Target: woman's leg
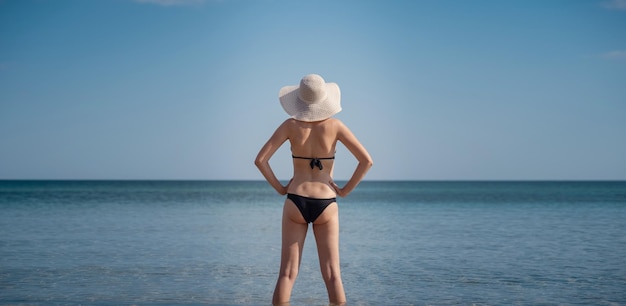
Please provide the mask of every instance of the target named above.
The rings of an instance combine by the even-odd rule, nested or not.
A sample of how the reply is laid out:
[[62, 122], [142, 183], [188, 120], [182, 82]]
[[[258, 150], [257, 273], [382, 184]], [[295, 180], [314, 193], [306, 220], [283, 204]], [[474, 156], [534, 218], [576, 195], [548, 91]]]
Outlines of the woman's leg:
[[282, 222], [282, 239], [281, 262], [279, 274], [272, 301], [274, 305], [289, 303], [291, 292], [298, 274], [300, 264], [302, 256], [302, 251], [306, 236], [308, 226], [297, 207], [288, 199], [284, 203]]
[[339, 249], [339, 228], [338, 205], [335, 203], [328, 206], [320, 216], [314, 223], [313, 226], [319, 257], [321, 272], [327, 288], [329, 300], [331, 304], [343, 305], [346, 301], [345, 294], [341, 278], [340, 270]]

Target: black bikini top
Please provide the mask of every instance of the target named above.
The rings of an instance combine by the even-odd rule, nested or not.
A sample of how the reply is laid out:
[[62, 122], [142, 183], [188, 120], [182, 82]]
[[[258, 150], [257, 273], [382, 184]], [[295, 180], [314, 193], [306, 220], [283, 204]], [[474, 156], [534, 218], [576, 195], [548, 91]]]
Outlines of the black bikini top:
[[335, 157], [315, 158], [305, 157], [301, 157], [292, 155], [292, 158], [297, 159], [307, 159], [311, 161], [310, 164], [311, 169], [315, 169], [314, 168], [316, 165], [321, 171], [323, 168], [323, 164], [322, 166], [321, 160], [330, 160], [335, 159]]

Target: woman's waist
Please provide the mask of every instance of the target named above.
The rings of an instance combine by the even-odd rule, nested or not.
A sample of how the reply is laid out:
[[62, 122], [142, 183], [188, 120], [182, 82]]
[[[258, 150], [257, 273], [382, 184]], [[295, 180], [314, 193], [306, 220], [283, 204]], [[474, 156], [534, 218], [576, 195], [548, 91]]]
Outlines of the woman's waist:
[[336, 197], [336, 193], [334, 189], [330, 185], [331, 178], [329, 177], [325, 180], [301, 180], [296, 177], [294, 177], [290, 184], [288, 189], [288, 193], [298, 194], [297, 195], [315, 198], [329, 198]]

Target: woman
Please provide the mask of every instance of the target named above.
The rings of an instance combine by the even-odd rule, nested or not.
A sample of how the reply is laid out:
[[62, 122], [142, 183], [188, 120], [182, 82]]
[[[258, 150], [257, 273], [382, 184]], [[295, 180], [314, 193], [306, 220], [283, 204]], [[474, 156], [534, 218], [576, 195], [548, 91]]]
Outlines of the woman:
[[[288, 304], [301, 261], [302, 250], [308, 228], [308, 223], [312, 223], [317, 246], [321, 270], [331, 304], [344, 304], [346, 300], [340, 273], [339, 254], [339, 222], [336, 196], [345, 197], [358, 185], [373, 164], [370, 155], [348, 128], [339, 120], [331, 117], [341, 111], [339, 86], [334, 83], [326, 83], [320, 75], [311, 74], [302, 78], [299, 86], [286, 86], [279, 91], [279, 100], [284, 109], [291, 117], [280, 125], [258, 154], [255, 163], [265, 178], [278, 193], [287, 196], [283, 208], [281, 266], [273, 298], [273, 304]], [[339, 187], [332, 179], [337, 140], [341, 142], [358, 159], [358, 164], [352, 176], [343, 187]], [[286, 140], [290, 141], [294, 170], [293, 177], [287, 185], [283, 186], [276, 177], [269, 164], [269, 159]]]

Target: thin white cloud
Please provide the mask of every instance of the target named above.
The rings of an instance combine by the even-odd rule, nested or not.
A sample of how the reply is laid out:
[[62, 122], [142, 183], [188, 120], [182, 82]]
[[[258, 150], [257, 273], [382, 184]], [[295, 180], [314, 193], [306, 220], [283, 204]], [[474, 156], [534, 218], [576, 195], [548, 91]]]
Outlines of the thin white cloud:
[[164, 6], [186, 6], [199, 5], [203, 4], [206, 0], [133, 0], [136, 2], [150, 4], [154, 4]]
[[608, 60], [626, 60], [626, 51], [620, 50], [617, 50], [608, 52], [602, 54], [601, 57]]
[[626, 10], [626, 0], [610, 0], [602, 3], [602, 6], [608, 9], [619, 10]]

